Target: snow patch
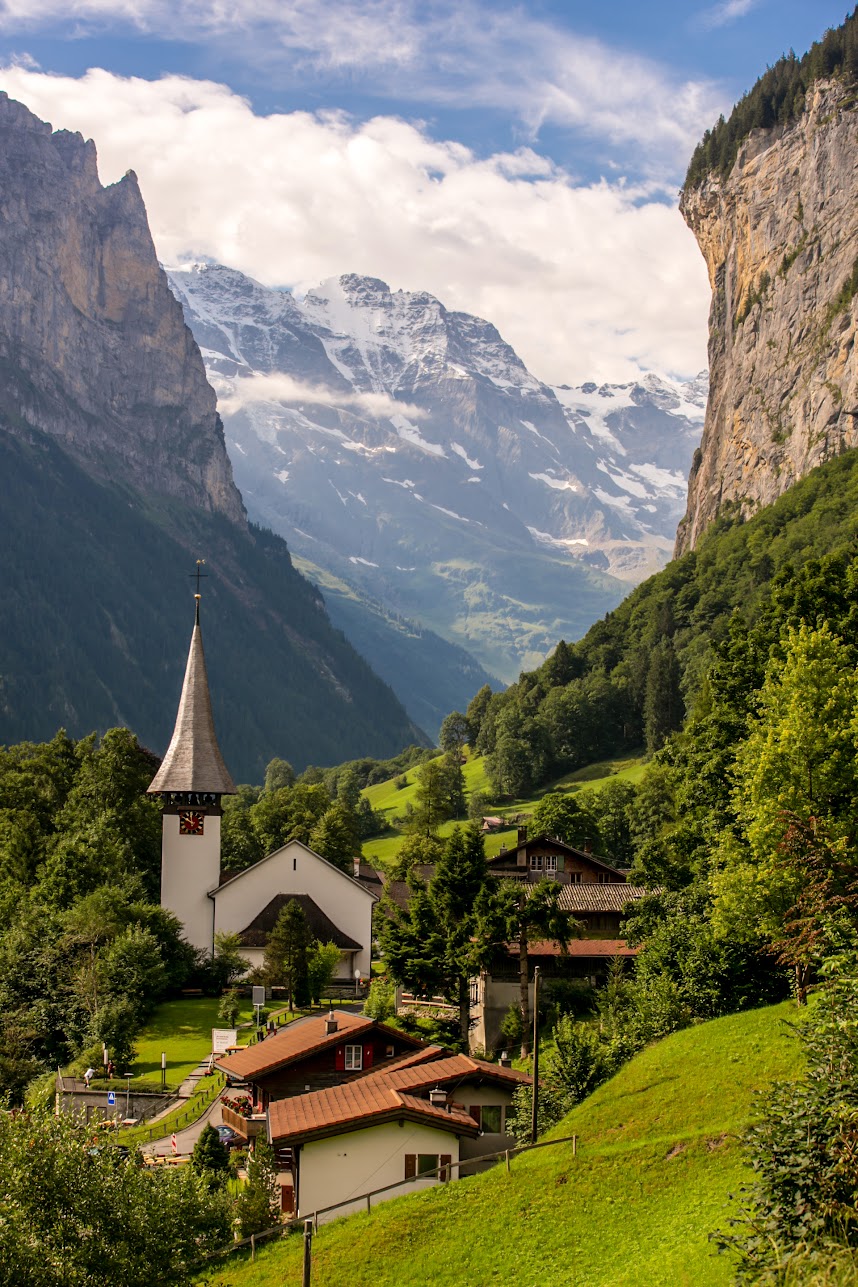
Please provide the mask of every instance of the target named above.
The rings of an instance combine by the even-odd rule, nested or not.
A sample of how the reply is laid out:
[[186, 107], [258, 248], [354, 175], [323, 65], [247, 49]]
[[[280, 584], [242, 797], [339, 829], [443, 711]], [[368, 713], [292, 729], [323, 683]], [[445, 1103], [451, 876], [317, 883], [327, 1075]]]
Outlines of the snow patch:
[[478, 461], [470, 459], [465, 450], [458, 442], [451, 443], [451, 450], [463, 459], [472, 470], [482, 470], [483, 466]]
[[589, 541], [585, 538], [558, 538], [532, 527], [528, 526], [527, 530], [536, 541], [542, 544], [565, 549], [578, 546], [588, 547]]
[[379, 564], [368, 560], [359, 556], [349, 556], [349, 561], [353, 564], [359, 564], [373, 568], [378, 568]]
[[290, 476], [289, 471], [284, 469], [276, 472], [274, 476], [283, 484], [287, 482]]
[[545, 473], [529, 473], [528, 476], [536, 481], [540, 481], [549, 487], [556, 490], [569, 490], [574, 492], [579, 491], [578, 485], [567, 480], [562, 480]]
[[439, 457], [446, 457], [446, 452], [440, 444], [430, 442], [423, 438], [416, 426], [403, 415], [398, 414], [388, 418], [400, 438], [416, 446], [430, 454]]

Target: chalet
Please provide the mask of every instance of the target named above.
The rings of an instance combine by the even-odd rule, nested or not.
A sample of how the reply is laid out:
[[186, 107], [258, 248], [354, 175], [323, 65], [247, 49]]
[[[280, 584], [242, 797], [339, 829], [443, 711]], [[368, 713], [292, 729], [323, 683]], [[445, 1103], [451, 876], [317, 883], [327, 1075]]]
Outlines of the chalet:
[[226, 1107], [224, 1121], [245, 1136], [260, 1133], [269, 1104], [281, 1099], [348, 1082], [387, 1062], [428, 1049], [421, 1040], [362, 1015], [333, 1010], [328, 1016], [312, 1016], [289, 1025], [256, 1044], [216, 1058], [215, 1066], [225, 1073], [229, 1082], [247, 1084], [253, 1112], [248, 1118]]
[[519, 827], [518, 842], [514, 849], [503, 849], [488, 861], [489, 872], [499, 878], [524, 880], [534, 883], [547, 877], [556, 880], [561, 884], [625, 884], [626, 874], [615, 866], [598, 857], [587, 849], [582, 850], [569, 845], [557, 838], [544, 834], [528, 839], [526, 827]]
[[[435, 1047], [334, 1088], [278, 1101], [268, 1108], [269, 1137], [279, 1160], [284, 1209], [305, 1216], [323, 1207], [346, 1203], [326, 1217], [332, 1219], [364, 1206], [364, 1194], [389, 1184], [398, 1186], [377, 1200], [481, 1170], [482, 1163], [459, 1167], [453, 1164], [513, 1147], [516, 1141], [507, 1133], [506, 1116], [516, 1087], [531, 1080], [526, 1075], [463, 1055], [447, 1055], [440, 1047]], [[449, 1166], [449, 1172], [433, 1176], [432, 1171]]]

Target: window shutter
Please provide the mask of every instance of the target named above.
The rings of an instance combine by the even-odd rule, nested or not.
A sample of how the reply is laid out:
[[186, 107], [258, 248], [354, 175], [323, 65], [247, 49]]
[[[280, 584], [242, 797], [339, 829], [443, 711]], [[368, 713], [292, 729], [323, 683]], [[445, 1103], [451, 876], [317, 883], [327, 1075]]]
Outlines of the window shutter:
[[338, 1071], [345, 1071], [345, 1048], [343, 1044], [335, 1048], [335, 1069]]
[[405, 1171], [403, 1176], [406, 1180], [415, 1178], [417, 1168], [416, 1161], [417, 1155], [413, 1153], [409, 1153], [404, 1156]]
[[473, 1105], [468, 1108], [468, 1113], [481, 1129], [481, 1105]]
[[452, 1155], [448, 1154], [439, 1156], [439, 1164], [441, 1168], [447, 1168], [442, 1170], [440, 1176], [441, 1183], [449, 1181], [452, 1177], [451, 1169]]
[[363, 1063], [365, 1069], [371, 1067], [373, 1063], [374, 1052], [372, 1043], [368, 1043], [364, 1048], [364, 1056]]

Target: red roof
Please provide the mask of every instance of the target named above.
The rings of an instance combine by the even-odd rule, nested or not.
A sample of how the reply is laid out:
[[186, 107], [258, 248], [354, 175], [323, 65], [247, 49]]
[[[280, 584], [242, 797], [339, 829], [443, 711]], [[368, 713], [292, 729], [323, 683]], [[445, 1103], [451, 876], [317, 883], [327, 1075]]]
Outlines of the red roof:
[[263, 1074], [297, 1061], [326, 1048], [334, 1046], [346, 1038], [358, 1038], [374, 1030], [396, 1038], [406, 1044], [423, 1048], [423, 1042], [400, 1031], [388, 1028], [371, 1018], [342, 1011], [334, 1011], [338, 1030], [329, 1034], [326, 1030], [328, 1016], [324, 1014], [296, 1022], [255, 1045], [215, 1059], [215, 1066], [234, 1078], [251, 1080]]
[[508, 1084], [510, 1091], [520, 1084], [532, 1082], [530, 1076], [517, 1070], [507, 1069], [490, 1062], [476, 1059], [464, 1054], [441, 1056], [430, 1062], [407, 1066], [403, 1063], [393, 1066], [384, 1066], [367, 1074], [361, 1081], [382, 1082], [399, 1090], [431, 1087], [453, 1081], [457, 1083], [466, 1080], [484, 1079]]
[[[626, 941], [621, 939], [584, 939], [571, 940], [565, 951], [558, 943], [546, 940], [531, 941], [528, 945], [528, 955], [560, 957], [564, 955], [574, 958], [587, 958], [634, 957], [640, 952], [640, 947], [630, 948]], [[518, 944], [514, 944], [509, 946], [510, 954], [518, 955]]]
[[434, 1106], [427, 1100], [395, 1089], [383, 1080], [366, 1077], [336, 1087], [276, 1101], [269, 1107], [269, 1133], [271, 1140], [286, 1140], [294, 1142], [313, 1137], [321, 1138], [385, 1121], [407, 1118], [456, 1133], [477, 1136], [479, 1128], [471, 1116], [458, 1108]]

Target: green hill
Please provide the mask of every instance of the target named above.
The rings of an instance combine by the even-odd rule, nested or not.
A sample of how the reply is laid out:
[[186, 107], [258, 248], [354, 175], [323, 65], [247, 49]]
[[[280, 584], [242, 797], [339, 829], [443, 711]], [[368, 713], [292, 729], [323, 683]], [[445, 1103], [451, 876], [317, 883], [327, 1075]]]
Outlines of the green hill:
[[[788, 1023], [797, 1016], [790, 1002], [723, 1018], [679, 1032], [645, 1050], [569, 1115], [552, 1135], [579, 1135], [577, 1158], [566, 1143], [515, 1159], [509, 1175], [501, 1167], [479, 1177], [388, 1202], [369, 1215], [354, 1216], [321, 1229], [314, 1243], [313, 1287], [376, 1286], [484, 1287], [504, 1281], [524, 1287], [714, 1287], [731, 1282], [731, 1262], [712, 1248], [708, 1232], [725, 1225], [730, 1213], [729, 1195], [750, 1177], [735, 1138], [748, 1118], [754, 1092], [773, 1080], [797, 1075], [800, 1055]], [[255, 1265], [234, 1258], [219, 1267], [207, 1278], [212, 1287], [288, 1287], [301, 1282], [301, 1242], [296, 1237], [261, 1250]]]

